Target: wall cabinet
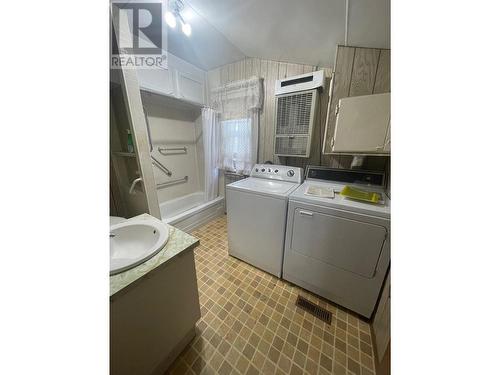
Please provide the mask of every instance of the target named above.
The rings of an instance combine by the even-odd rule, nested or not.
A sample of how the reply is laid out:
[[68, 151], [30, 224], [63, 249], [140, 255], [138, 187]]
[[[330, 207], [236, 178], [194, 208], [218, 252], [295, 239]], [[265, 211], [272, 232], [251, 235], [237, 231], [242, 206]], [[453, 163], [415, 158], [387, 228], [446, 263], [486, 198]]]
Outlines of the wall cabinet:
[[391, 145], [391, 129], [390, 120], [389, 123], [387, 133], [384, 144], [384, 152], [390, 153]]
[[175, 82], [173, 73], [171, 69], [155, 68], [157, 69], [138, 69], [137, 73], [141, 89], [161, 95], [165, 95], [174, 96], [175, 92]]
[[203, 80], [199, 76], [191, 74], [191, 73], [178, 70], [177, 74], [178, 94], [180, 98], [188, 101], [197, 103], [204, 104], [204, 88], [205, 84]]
[[340, 99], [336, 113], [335, 133], [333, 139], [333, 152], [363, 153], [378, 154], [386, 154], [390, 152], [390, 93], [370, 95], [344, 98]]
[[[379, 147], [381, 144], [369, 144], [361, 149], [350, 150], [350, 144], [341, 144], [342, 135], [337, 133], [337, 146], [335, 138], [337, 116], [336, 111], [340, 101], [349, 98], [363, 96], [370, 96], [374, 94], [390, 93], [391, 89], [390, 81], [390, 49], [360, 48], [345, 46], [337, 46], [335, 64], [335, 74], [332, 83], [323, 136], [323, 154], [330, 155], [346, 153], [357, 153], [377, 155], [388, 155], [390, 151], [389, 142], [383, 151], [372, 147]], [[335, 158], [324, 158], [328, 164], [339, 160]], [[384, 147], [387, 142], [381, 142]]]
[[168, 60], [168, 69], [163, 68], [149, 69], [138, 69], [138, 77], [141, 89], [157, 94], [169, 96], [192, 103], [202, 105], [206, 104], [206, 72], [169, 53]]

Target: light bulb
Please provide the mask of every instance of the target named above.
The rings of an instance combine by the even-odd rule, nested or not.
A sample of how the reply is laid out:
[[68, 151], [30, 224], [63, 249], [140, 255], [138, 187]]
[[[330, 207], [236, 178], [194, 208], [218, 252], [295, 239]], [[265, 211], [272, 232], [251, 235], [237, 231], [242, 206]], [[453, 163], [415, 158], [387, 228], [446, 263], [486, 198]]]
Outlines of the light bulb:
[[175, 28], [176, 24], [176, 20], [175, 15], [171, 12], [169, 11], [165, 13], [165, 20], [169, 27], [170, 26], [171, 28]]
[[185, 23], [182, 25], [182, 29], [183, 33], [187, 36], [190, 36], [192, 31], [192, 29], [190, 25], [191, 24]]

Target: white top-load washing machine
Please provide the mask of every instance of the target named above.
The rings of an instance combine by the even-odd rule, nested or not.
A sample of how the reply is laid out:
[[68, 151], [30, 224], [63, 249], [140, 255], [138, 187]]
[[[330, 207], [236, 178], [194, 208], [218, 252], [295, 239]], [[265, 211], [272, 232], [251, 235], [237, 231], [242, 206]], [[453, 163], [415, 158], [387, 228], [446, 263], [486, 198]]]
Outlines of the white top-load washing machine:
[[252, 170], [250, 177], [233, 183], [226, 186], [227, 223], [228, 235], [228, 250], [229, 254], [276, 276], [281, 278], [288, 198], [289, 194], [299, 187], [303, 177], [303, 172], [302, 168], [265, 164], [256, 164]]
[[[283, 269], [283, 278], [349, 309], [369, 318], [372, 314], [388, 269], [390, 260], [390, 200], [384, 192], [384, 173], [367, 172], [320, 167], [307, 167], [305, 182], [289, 196], [289, 201]], [[367, 203], [350, 199], [338, 194], [347, 185], [367, 191], [379, 192], [383, 198], [383, 203], [379, 204]], [[334, 193], [333, 197], [324, 197], [329, 194]]]

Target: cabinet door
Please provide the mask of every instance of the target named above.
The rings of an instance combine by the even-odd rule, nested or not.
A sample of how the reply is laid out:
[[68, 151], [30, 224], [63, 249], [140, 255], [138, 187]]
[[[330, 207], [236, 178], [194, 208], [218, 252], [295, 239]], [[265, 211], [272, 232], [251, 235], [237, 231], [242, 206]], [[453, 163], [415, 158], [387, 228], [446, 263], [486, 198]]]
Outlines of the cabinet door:
[[190, 101], [195, 103], [204, 104], [204, 82], [203, 78], [191, 73], [178, 70], [177, 73], [178, 90], [179, 90], [178, 94], [180, 98]]
[[170, 69], [155, 68], [157, 69], [140, 69], [137, 71], [141, 89], [152, 92], [165, 95], [174, 95], [173, 73]]
[[385, 148], [390, 118], [390, 93], [379, 94], [354, 97], [344, 98], [339, 101], [338, 111], [336, 119], [336, 124], [333, 151], [336, 152], [388, 153]]
[[388, 153], [390, 152], [391, 148], [391, 125], [389, 121], [388, 130], [387, 128], [387, 133], [384, 144], [384, 151]]
[[297, 208], [294, 213], [292, 233], [291, 249], [296, 252], [350, 272], [369, 278], [373, 277], [386, 236], [387, 232], [385, 228], [381, 226], [333, 215]]

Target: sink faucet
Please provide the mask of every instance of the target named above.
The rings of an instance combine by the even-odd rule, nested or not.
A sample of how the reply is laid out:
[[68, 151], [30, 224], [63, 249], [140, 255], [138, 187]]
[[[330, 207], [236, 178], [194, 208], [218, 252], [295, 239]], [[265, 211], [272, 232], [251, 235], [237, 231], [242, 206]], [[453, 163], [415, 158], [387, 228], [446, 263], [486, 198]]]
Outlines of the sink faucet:
[[139, 177], [137, 178], [133, 181], [131, 186], [129, 190], [129, 194], [135, 194], [135, 191], [134, 190], [137, 183], [142, 181], [142, 179], [143, 178]]

